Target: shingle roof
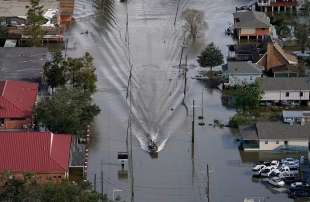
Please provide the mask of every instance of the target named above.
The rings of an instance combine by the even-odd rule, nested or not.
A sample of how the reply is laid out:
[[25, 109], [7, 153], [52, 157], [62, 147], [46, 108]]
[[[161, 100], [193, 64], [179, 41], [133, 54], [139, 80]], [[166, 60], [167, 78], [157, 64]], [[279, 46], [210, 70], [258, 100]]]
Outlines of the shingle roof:
[[265, 13], [264, 12], [248, 11], [247, 11], [243, 10], [245, 11], [240, 11], [233, 13], [233, 15], [236, 20], [237, 17], [240, 21], [235, 23], [235, 28], [269, 28], [271, 25], [269, 19]]
[[241, 137], [245, 140], [250, 140], [271, 139], [279, 140], [300, 139], [309, 139], [310, 137], [309, 130], [310, 132], [310, 124], [302, 125], [304, 126], [297, 124], [292, 125], [281, 123], [283, 122], [257, 122], [256, 125], [250, 126], [240, 127], [240, 133]]
[[309, 132], [310, 130], [310, 125], [308, 124], [301, 126], [303, 125], [297, 124], [292, 125], [281, 123], [283, 122], [257, 122], [256, 125], [258, 136], [261, 139], [308, 139], [310, 136]]
[[273, 78], [269, 77], [266, 77], [262, 78], [258, 78], [257, 80], [259, 83], [263, 91], [280, 90], [310, 90], [310, 78], [304, 77], [298, 77], [280, 78], [281, 77]]
[[262, 73], [262, 69], [257, 65], [249, 61], [229, 61], [227, 64], [227, 68], [225, 72], [229, 74], [260, 74]]
[[43, 71], [43, 66], [47, 60], [48, 54], [48, 49], [46, 48], [22, 47], [24, 48], [19, 47], [17, 48], [0, 48], [0, 80], [16, 80], [33, 81], [37, 81], [41, 80], [42, 75]]
[[71, 139], [71, 135], [59, 135], [48, 132], [8, 132], [0, 131], [0, 172], [4, 172], [8, 170], [12, 172], [27, 172], [46, 173], [53, 172], [51, 173], [63, 172], [68, 171], [70, 154]]
[[6, 81], [0, 81], [0, 118], [13, 118], [31, 116], [32, 114], [33, 107], [35, 103], [37, 97], [38, 91], [38, 84], [29, 82], [17, 81], [8, 80]]

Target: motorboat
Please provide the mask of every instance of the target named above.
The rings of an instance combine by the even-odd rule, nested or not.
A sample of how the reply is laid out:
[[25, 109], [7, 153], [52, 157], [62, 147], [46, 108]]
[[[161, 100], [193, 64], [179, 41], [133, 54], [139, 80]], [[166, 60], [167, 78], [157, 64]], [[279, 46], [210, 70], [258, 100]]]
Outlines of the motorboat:
[[285, 183], [281, 178], [277, 177], [273, 177], [266, 180], [266, 181], [270, 184], [276, 187], [281, 187], [285, 186]]
[[158, 147], [154, 141], [152, 139], [150, 142], [149, 140], [148, 147], [148, 151], [151, 153], [157, 153], [158, 151]]

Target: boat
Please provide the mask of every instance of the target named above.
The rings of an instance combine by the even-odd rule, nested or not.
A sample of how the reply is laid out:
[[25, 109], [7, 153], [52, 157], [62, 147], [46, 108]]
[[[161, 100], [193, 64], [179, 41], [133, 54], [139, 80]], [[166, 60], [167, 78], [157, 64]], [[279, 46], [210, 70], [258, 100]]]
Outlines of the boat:
[[154, 141], [152, 140], [150, 141], [149, 141], [148, 145], [148, 149], [149, 153], [157, 153], [158, 151], [158, 147]]

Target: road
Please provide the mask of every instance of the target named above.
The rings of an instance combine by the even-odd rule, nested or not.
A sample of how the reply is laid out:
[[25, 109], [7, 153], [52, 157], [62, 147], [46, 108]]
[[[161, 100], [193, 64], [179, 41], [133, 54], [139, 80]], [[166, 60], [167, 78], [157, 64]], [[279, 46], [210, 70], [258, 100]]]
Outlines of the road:
[[[245, 0], [180, 0], [180, 7], [175, 27], [174, 20], [178, 0], [130, 0], [128, 3], [129, 51], [126, 45], [126, 5], [116, 1], [110, 5], [108, 18], [88, 0], [76, 0], [75, 16], [77, 21], [67, 32], [66, 36], [69, 40], [68, 51], [69, 56], [81, 56], [86, 50], [94, 56], [98, 78], [98, 91], [94, 98], [102, 110], [101, 114], [96, 118], [96, 135], [92, 142], [89, 160], [88, 178], [92, 183], [96, 174], [96, 188], [99, 192], [103, 183], [103, 191], [112, 197], [113, 190], [120, 189], [117, 193], [124, 199], [128, 199], [128, 180], [120, 175], [121, 166], [117, 159], [117, 152], [126, 151], [126, 135], [129, 107], [126, 98], [126, 91], [129, 73], [129, 58], [133, 65], [133, 86], [132, 90], [133, 100], [133, 132], [134, 136], [133, 149], [135, 202], [185, 202], [206, 201], [207, 179], [206, 165], [210, 166], [210, 201], [228, 202], [235, 201], [242, 201], [247, 197], [263, 198], [267, 201], [290, 201], [284, 193], [275, 194], [264, 185], [253, 181], [250, 174], [251, 163], [243, 162], [232, 131], [226, 128], [220, 129], [209, 125], [215, 118], [225, 123], [235, 112], [221, 105], [221, 91], [205, 88], [204, 84], [190, 78], [197, 73], [197, 67], [196, 57], [204, 46], [210, 42], [214, 42], [227, 55], [227, 44], [232, 43], [232, 39], [224, 35], [224, 30], [232, 19], [232, 13], [236, 6], [249, 2]], [[192, 157], [191, 130], [191, 121], [192, 109], [188, 115], [182, 102], [183, 98], [184, 80], [177, 68], [179, 61], [183, 38], [181, 12], [187, 8], [195, 8], [205, 11], [205, 19], [208, 25], [205, 35], [201, 36], [196, 44], [185, 48], [184, 56], [187, 55], [189, 68], [186, 102], [190, 109], [194, 98], [197, 104], [195, 110], [197, 117], [201, 112], [201, 94], [205, 100], [203, 108], [206, 126], [198, 126], [198, 119], [195, 125], [195, 134], [194, 157]], [[149, 136], [160, 145], [159, 157], [154, 159], [144, 150]], [[87, 30], [89, 34], [80, 34]], [[103, 177], [99, 176], [102, 171]]]

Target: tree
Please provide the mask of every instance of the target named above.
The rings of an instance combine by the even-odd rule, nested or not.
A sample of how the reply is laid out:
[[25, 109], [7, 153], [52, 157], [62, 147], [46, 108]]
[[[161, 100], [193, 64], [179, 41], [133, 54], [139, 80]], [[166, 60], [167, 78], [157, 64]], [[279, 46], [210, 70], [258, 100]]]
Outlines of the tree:
[[197, 60], [201, 67], [210, 67], [212, 72], [212, 68], [219, 65], [223, 64], [223, 54], [222, 54], [220, 49], [213, 44], [215, 43], [210, 43], [203, 51], [199, 57], [198, 55], [198, 60]]
[[65, 65], [66, 70], [68, 73], [68, 77], [67, 79], [71, 85], [75, 88], [80, 88], [93, 94], [96, 90], [96, 83], [97, 79], [93, 62], [93, 58], [87, 51], [84, 56], [80, 58], [68, 58], [64, 65]]
[[[5, 178], [5, 185], [0, 187], [0, 197], [1, 201], [14, 201], [18, 202], [21, 201], [30, 202], [34, 201], [43, 202], [64, 202], [64, 201], [98, 202], [100, 199], [100, 194], [96, 192], [91, 190], [91, 185], [87, 182], [83, 182], [78, 184], [67, 181], [64, 181], [56, 184], [51, 182], [47, 184], [38, 184], [34, 181], [33, 181], [31, 176], [35, 175], [30, 175], [29, 177], [25, 176], [24, 179], [15, 179], [15, 177]], [[108, 202], [108, 200], [106, 199], [102, 201]]]
[[78, 88], [64, 88], [58, 90], [54, 95], [39, 102], [36, 108], [36, 117], [38, 122], [44, 126], [49, 130], [56, 133], [67, 133], [80, 136], [84, 135], [87, 127], [93, 120], [95, 116], [99, 114], [100, 110], [99, 107], [91, 102], [91, 97], [89, 92], [85, 92]]
[[304, 0], [304, 2], [301, 9], [302, 10], [302, 14], [306, 16], [309, 16], [310, 14], [310, 1], [308, 0]]
[[309, 27], [305, 24], [298, 24], [295, 28], [295, 35], [298, 46], [301, 48], [302, 53], [304, 53], [304, 52], [306, 48], [309, 43], [309, 37], [308, 39], [309, 33]]
[[44, 30], [42, 29], [42, 25], [47, 21], [43, 16], [43, 6], [40, 6], [40, 0], [31, 0], [31, 5], [26, 7], [27, 9], [28, 7], [27, 16], [27, 28], [26, 32], [30, 37], [29, 45], [38, 47], [42, 46], [42, 41], [44, 34]]
[[236, 97], [236, 103], [235, 103], [237, 108], [245, 110], [246, 109], [255, 109], [259, 104], [261, 99], [262, 91], [258, 83], [253, 84], [239, 87], [237, 88]]
[[193, 9], [185, 9], [187, 10], [183, 11], [182, 16], [185, 21], [184, 27], [185, 31], [189, 33], [193, 41], [194, 42], [195, 42], [198, 36], [199, 32], [206, 28], [207, 25], [205, 21], [204, 20], [204, 13], [201, 11]]
[[64, 59], [61, 52], [60, 51], [56, 51], [53, 55], [53, 59], [51, 62], [47, 62], [44, 66], [44, 77], [47, 83], [52, 89], [53, 92], [54, 90], [54, 89], [60, 86], [64, 86], [66, 83], [66, 70], [64, 64]]

